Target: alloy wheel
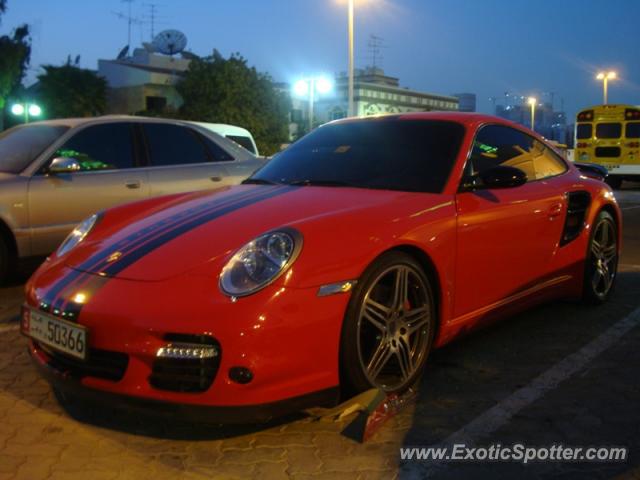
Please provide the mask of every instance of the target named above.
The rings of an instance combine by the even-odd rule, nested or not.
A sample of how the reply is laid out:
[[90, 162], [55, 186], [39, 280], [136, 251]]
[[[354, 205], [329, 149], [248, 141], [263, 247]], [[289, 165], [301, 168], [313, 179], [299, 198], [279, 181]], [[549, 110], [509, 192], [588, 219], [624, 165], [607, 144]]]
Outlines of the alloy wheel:
[[430, 332], [432, 323], [430, 291], [425, 283], [421, 274], [409, 265], [399, 264], [386, 269], [373, 280], [365, 294], [359, 312], [357, 328], [358, 354], [362, 370], [371, 384], [379, 387], [386, 391], [397, 391], [408, 387], [422, 364], [428, 349]]
[[601, 297], [605, 297], [608, 293], [612, 286], [616, 275], [617, 255], [617, 241], [615, 229], [612, 223], [606, 219], [602, 219], [597, 225], [591, 243], [591, 251], [592, 273], [591, 284], [594, 292]]

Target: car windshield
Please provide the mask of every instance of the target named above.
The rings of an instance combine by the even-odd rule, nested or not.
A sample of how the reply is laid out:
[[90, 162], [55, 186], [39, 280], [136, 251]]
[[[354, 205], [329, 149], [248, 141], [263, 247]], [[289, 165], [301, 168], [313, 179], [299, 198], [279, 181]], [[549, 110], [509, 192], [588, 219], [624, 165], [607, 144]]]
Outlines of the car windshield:
[[19, 174], [23, 170], [49, 146], [69, 128], [65, 126], [35, 125], [28, 125], [14, 128], [0, 134], [0, 172]]
[[464, 133], [464, 127], [459, 123], [444, 121], [404, 120], [394, 117], [387, 119], [374, 119], [326, 125], [316, 130], [277, 155], [251, 178], [247, 183], [279, 183], [299, 185], [317, 185], [339, 187], [350, 186], [363, 188], [438, 193], [442, 191], [454, 164]]

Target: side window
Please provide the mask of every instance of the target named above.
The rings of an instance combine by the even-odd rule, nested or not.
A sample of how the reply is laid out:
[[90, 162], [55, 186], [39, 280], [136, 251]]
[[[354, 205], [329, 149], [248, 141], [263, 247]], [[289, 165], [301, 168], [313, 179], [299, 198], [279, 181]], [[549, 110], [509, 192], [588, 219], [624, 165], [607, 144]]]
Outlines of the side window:
[[234, 157], [231, 155], [213, 140], [204, 136], [200, 137], [202, 138], [208, 149], [210, 153], [211, 158], [214, 162], [233, 161]]
[[54, 157], [67, 157], [76, 159], [80, 163], [81, 171], [110, 170], [127, 169], [135, 166], [132, 141], [132, 131], [130, 123], [113, 123], [92, 126], [85, 128], [72, 137], [60, 148], [55, 152]]
[[563, 173], [567, 168], [563, 161], [541, 142], [526, 134], [510, 127], [497, 125], [491, 125], [482, 128], [476, 136], [470, 160], [470, 174], [476, 174], [499, 165], [515, 167], [525, 172], [529, 181], [538, 180]]
[[208, 151], [196, 132], [184, 127], [174, 125], [157, 123], [144, 123], [143, 128], [146, 138], [150, 156], [150, 162], [152, 166], [159, 166], [180, 165], [209, 162], [211, 160]]

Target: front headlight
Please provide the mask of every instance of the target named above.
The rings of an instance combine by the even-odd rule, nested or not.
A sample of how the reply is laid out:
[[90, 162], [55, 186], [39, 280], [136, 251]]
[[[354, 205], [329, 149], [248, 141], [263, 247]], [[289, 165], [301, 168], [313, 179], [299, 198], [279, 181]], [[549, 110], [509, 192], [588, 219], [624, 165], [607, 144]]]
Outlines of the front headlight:
[[256, 292], [270, 284], [274, 281], [294, 262], [302, 247], [302, 236], [297, 230], [285, 228], [262, 235], [243, 246], [229, 261], [223, 269], [220, 278], [220, 289], [227, 295], [237, 297], [249, 295]]
[[77, 246], [81, 242], [82, 242], [95, 225], [98, 220], [99, 216], [98, 214], [93, 214], [78, 225], [66, 238], [57, 250], [57, 256], [63, 256]]

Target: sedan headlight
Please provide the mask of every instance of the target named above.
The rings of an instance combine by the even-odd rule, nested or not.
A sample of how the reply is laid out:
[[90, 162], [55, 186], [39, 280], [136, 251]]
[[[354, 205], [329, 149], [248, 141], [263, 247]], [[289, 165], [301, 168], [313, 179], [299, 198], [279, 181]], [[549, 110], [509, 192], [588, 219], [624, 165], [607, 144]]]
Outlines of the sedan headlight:
[[223, 269], [220, 278], [220, 289], [227, 295], [237, 297], [250, 295], [269, 285], [274, 281], [294, 262], [302, 247], [302, 236], [297, 230], [285, 228], [262, 235], [243, 246], [229, 261]]
[[82, 242], [96, 224], [99, 218], [99, 214], [93, 214], [78, 225], [66, 238], [57, 250], [57, 255], [62, 256], [66, 254], [74, 248], [81, 242]]

